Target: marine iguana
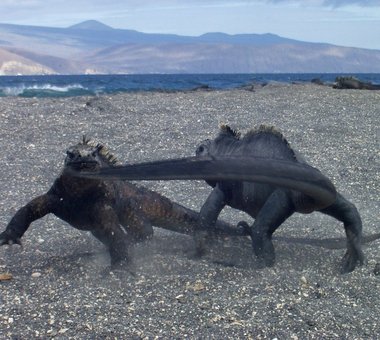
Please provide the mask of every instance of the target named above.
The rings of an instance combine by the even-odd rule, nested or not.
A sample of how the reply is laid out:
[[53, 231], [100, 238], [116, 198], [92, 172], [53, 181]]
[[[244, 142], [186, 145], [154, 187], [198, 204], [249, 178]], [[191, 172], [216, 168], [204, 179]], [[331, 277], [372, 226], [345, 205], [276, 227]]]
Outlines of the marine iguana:
[[364, 82], [354, 77], [350, 76], [336, 77], [335, 83], [332, 88], [339, 89], [344, 89], [375, 90], [380, 90], [380, 85], [378, 84], [373, 84], [370, 82]]
[[[193, 234], [200, 220], [199, 213], [173, 202], [158, 193], [125, 181], [109, 181], [72, 176], [73, 170], [80, 171], [94, 171], [104, 168], [111, 168], [121, 163], [101, 144], [97, 144], [84, 137], [81, 142], [68, 148], [63, 170], [50, 189], [44, 194], [35, 198], [18, 210], [7, 226], [5, 231], [0, 234], [0, 245], [9, 244], [21, 244], [21, 238], [32, 222], [50, 213], [55, 215], [77, 229], [89, 231], [109, 249], [112, 266], [118, 266], [129, 261], [128, 250], [131, 243], [149, 238], [153, 233], [152, 225], [185, 234]], [[246, 234], [243, 230], [232, 226], [222, 221], [217, 221], [216, 233], [223, 235], [237, 235]]]
[[[213, 189], [200, 211], [201, 219], [199, 232], [212, 230], [214, 224], [222, 209], [227, 205], [245, 212], [256, 219], [250, 228], [245, 221], [237, 224], [246, 228], [251, 236], [254, 252], [264, 265], [271, 266], [275, 263], [275, 254], [271, 236], [279, 226], [295, 212], [306, 213], [317, 211], [331, 216], [344, 223], [347, 250], [342, 262], [342, 272], [352, 272], [358, 263], [363, 264], [364, 256], [361, 248], [362, 234], [362, 225], [361, 218], [355, 206], [338, 193], [330, 180], [313, 167], [309, 166], [298, 152], [292, 149], [287, 141], [279, 131], [274, 128], [263, 125], [250, 131], [242, 138], [227, 125], [223, 125], [217, 137], [213, 140], [206, 140], [199, 145], [196, 151], [196, 157], [191, 157], [152, 162], [105, 169], [88, 175], [100, 178], [129, 179], [139, 180], [204, 179]], [[326, 248], [339, 248], [341, 244], [340, 240], [326, 238]], [[364, 241], [369, 242], [380, 238], [380, 234], [366, 236]], [[202, 237], [198, 237], [200, 250], [202, 250]], [[314, 244], [313, 240], [305, 240], [301, 243]], [[285, 237], [285, 241], [292, 240]]]

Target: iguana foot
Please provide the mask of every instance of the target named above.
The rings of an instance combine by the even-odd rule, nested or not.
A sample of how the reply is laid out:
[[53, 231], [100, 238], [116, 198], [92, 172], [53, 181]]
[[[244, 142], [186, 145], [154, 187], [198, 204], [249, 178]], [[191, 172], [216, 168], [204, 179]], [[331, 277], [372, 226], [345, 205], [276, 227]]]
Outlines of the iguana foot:
[[245, 221], [240, 221], [237, 223], [237, 227], [239, 231], [240, 231], [242, 235], [251, 235], [251, 228], [249, 224]]
[[272, 267], [275, 263], [275, 252], [273, 244], [270, 238], [266, 234], [253, 229], [248, 223], [244, 221], [239, 221], [236, 227], [242, 228], [251, 236], [252, 244], [254, 252], [260, 264], [260, 267]]
[[275, 253], [273, 244], [270, 238], [265, 235], [259, 234], [261, 233], [256, 233], [252, 232], [251, 236], [252, 240], [252, 244], [254, 252], [258, 259], [266, 267], [270, 267], [274, 266], [275, 262]]
[[342, 266], [341, 273], [343, 274], [352, 272], [356, 267], [357, 263], [359, 263], [359, 265], [363, 265], [365, 258], [363, 252], [360, 250], [352, 250], [352, 248], [350, 252], [350, 250], [347, 251], [342, 259]]
[[11, 230], [6, 230], [0, 234], [0, 246], [3, 245], [10, 245], [17, 244], [21, 246], [22, 246], [21, 239], [21, 238], [16, 236]]
[[134, 276], [136, 276], [136, 270], [134, 266], [129, 262], [125, 261], [120, 261], [116, 263], [112, 263], [110, 268], [109, 269], [108, 273], [110, 274], [112, 273], [117, 275], [120, 274], [125, 275], [123, 274], [128, 274]]
[[129, 271], [131, 267], [131, 262], [126, 242], [121, 242], [119, 243], [114, 243], [112, 247], [109, 248], [111, 259], [111, 270], [127, 270]]
[[210, 244], [212, 244], [215, 240], [212, 234], [207, 231], [201, 230], [203, 231], [199, 231], [195, 232], [194, 236], [195, 246], [195, 250], [193, 256], [195, 258], [200, 258], [207, 254]]
[[275, 264], [275, 258], [274, 254], [267, 254], [263, 253], [261, 254], [255, 254], [260, 264], [260, 267], [273, 267]]

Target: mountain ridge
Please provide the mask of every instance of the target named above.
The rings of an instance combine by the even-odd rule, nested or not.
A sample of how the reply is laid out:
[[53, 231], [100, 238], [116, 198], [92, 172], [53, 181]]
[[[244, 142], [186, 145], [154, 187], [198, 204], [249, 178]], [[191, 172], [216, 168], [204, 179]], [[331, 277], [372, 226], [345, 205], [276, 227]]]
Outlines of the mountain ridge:
[[[95, 20], [89, 20], [64, 28], [5, 24], [0, 24], [0, 74], [31, 74], [132, 73], [305, 73], [313, 72], [332, 73], [346, 72], [359, 73], [380, 73], [380, 51], [340, 46], [330, 44], [305, 42], [279, 36], [271, 33], [259, 34], [252, 33], [231, 35], [223, 32], [209, 32], [196, 37], [171, 34], [147, 33], [126, 29], [116, 29]], [[11, 64], [14, 67], [4, 67]]]
[[113, 30], [114, 28], [110, 26], [104, 24], [96, 20], [87, 20], [82, 22], [81, 22], [68, 27], [67, 29], [75, 30], [76, 29], [97, 30], [95, 31]]

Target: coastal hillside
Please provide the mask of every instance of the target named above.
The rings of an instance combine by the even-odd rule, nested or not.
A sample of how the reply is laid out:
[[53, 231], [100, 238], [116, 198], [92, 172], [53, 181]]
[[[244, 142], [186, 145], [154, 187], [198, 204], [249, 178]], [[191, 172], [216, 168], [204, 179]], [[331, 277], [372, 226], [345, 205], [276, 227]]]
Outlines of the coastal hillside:
[[296, 73], [308, 73], [313, 72], [328, 73], [380, 73], [380, 51], [338, 46], [328, 44], [303, 42], [278, 36], [273, 34], [246, 34], [230, 35], [222, 33], [209, 33], [196, 37], [167, 34], [148, 34], [132, 30], [116, 29], [96, 21], [88, 21], [66, 28], [59, 28], [0, 24], [0, 75], [31, 74], [45, 74], [138, 73]]

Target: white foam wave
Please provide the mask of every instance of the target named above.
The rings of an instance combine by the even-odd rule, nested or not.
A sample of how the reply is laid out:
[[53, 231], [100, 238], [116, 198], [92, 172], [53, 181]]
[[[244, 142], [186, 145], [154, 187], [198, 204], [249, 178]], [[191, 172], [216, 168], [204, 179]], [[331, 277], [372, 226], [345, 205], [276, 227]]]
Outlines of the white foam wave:
[[50, 84], [32, 85], [26, 85], [22, 84], [17, 86], [0, 87], [0, 91], [6, 96], [18, 96], [28, 91], [39, 92], [58, 92], [63, 93], [68, 92], [74, 90], [86, 90], [88, 89], [79, 84], [61, 85], [63, 86], [54, 85]]

